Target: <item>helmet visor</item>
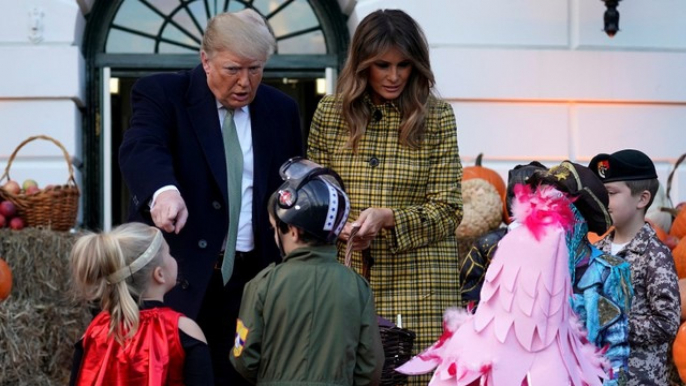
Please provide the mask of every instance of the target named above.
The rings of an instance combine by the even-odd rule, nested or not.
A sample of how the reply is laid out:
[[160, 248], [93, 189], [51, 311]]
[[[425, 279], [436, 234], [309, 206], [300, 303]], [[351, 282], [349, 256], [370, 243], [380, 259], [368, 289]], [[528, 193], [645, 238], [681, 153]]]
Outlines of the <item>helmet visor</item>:
[[309, 160], [299, 157], [294, 157], [285, 162], [281, 167], [279, 171], [280, 175], [283, 180], [299, 180], [303, 179], [311, 173], [323, 167]]
[[290, 186], [296, 190], [311, 178], [318, 177], [323, 179], [333, 184], [343, 190], [345, 190], [343, 182], [337, 174], [330, 174], [331, 170], [320, 165], [314, 162], [301, 157], [293, 157], [285, 162], [280, 168], [279, 172], [281, 177], [284, 181], [288, 182]]

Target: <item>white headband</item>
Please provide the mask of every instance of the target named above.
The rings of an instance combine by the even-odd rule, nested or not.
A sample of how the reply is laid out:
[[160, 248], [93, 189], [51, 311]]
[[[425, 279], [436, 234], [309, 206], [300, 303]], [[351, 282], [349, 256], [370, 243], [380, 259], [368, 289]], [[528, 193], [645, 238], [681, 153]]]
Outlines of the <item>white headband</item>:
[[148, 264], [157, 253], [162, 243], [163, 238], [160, 230], [158, 230], [153, 240], [147, 249], [129, 265], [107, 276], [107, 282], [110, 284], [116, 284], [128, 278]]

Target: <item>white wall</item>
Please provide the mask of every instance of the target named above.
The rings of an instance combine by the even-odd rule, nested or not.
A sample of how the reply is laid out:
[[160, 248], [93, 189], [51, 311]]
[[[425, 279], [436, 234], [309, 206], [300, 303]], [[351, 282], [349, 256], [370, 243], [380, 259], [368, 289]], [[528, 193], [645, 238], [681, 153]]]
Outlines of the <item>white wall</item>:
[[[85, 63], [80, 50], [85, 21], [76, 0], [0, 0], [0, 94], [0, 170], [5, 171], [11, 154], [20, 143], [31, 136], [41, 134], [53, 137], [63, 145], [71, 156], [77, 155], [80, 145], [77, 141], [82, 129], [82, 114], [79, 108], [84, 106], [85, 96]], [[68, 166], [61, 150], [50, 142], [34, 141], [23, 147], [10, 167], [10, 177], [20, 182], [29, 178], [35, 179], [41, 186], [66, 183], [68, 178]]]
[[[620, 32], [612, 39], [603, 32], [604, 2], [596, 0], [486, 0], [358, 0], [351, 12], [349, 26], [352, 32], [362, 18], [378, 8], [400, 8], [412, 15], [424, 29], [431, 47], [432, 64], [440, 95], [451, 102], [456, 112], [460, 151], [465, 165], [470, 165], [480, 152], [485, 153], [485, 164], [499, 171], [505, 179], [511, 166], [537, 159], [549, 165], [568, 158], [585, 165], [595, 154], [627, 148], [636, 148], [646, 152], [655, 162], [663, 185], [675, 159], [686, 150], [686, 140], [679, 138], [686, 124], [686, 3], [680, 0], [636, 0], [619, 2]], [[674, 202], [686, 201], [686, 164], [680, 168], [672, 189], [672, 198]]]

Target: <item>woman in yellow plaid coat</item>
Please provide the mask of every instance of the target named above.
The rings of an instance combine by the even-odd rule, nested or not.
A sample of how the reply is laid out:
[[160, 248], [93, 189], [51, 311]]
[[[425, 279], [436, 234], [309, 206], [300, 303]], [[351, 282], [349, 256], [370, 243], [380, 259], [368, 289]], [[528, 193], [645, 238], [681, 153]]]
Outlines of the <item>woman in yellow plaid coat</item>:
[[[343, 179], [352, 204], [351, 217], [359, 227], [354, 243], [353, 267], [361, 273], [363, 252], [373, 260], [369, 275], [378, 314], [392, 321], [402, 314], [403, 327], [416, 331], [415, 352], [423, 350], [442, 334], [442, 316], [445, 308], [458, 305], [459, 293], [457, 245], [454, 232], [462, 217], [461, 183], [462, 169], [458, 152], [455, 118], [450, 105], [433, 97], [431, 90], [435, 81], [429, 65], [428, 45], [420, 28], [410, 16], [399, 10], [380, 10], [369, 15], [359, 25], [353, 37], [348, 59], [339, 79], [338, 96], [327, 96], [320, 103], [313, 119], [308, 142], [308, 155], [313, 161], [336, 170]], [[347, 241], [351, 227], [350, 222], [341, 234], [341, 243]], [[340, 245], [339, 258], [343, 258], [345, 247]], [[421, 383], [422, 379], [413, 379], [414, 383]]]

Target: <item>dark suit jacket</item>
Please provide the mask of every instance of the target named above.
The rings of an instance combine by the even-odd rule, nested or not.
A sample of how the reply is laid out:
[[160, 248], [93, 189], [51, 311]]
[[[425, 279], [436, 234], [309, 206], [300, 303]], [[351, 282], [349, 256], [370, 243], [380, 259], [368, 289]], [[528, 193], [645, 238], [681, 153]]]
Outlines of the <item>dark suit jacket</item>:
[[[196, 317], [228, 228], [227, 180], [223, 144], [216, 100], [207, 85], [206, 75], [200, 65], [192, 70], [176, 73], [158, 74], [142, 78], [134, 85], [132, 93], [133, 115], [120, 149], [119, 158], [121, 170], [132, 196], [130, 220], [152, 224], [148, 204], [155, 191], [166, 184], [178, 187], [188, 209], [189, 219], [179, 235], [165, 234], [171, 253], [178, 260], [180, 284], [165, 297], [166, 303], [192, 318]], [[253, 199], [252, 217], [257, 261], [251, 262], [250, 276], [239, 281], [245, 282], [270, 263], [281, 259], [268, 223], [267, 202], [269, 195], [283, 183], [278, 173], [280, 165], [289, 158], [303, 153], [298, 107], [295, 101], [272, 87], [260, 85], [254, 100], [249, 106], [251, 118], [254, 164]], [[229, 284], [237, 279], [235, 274]]]

